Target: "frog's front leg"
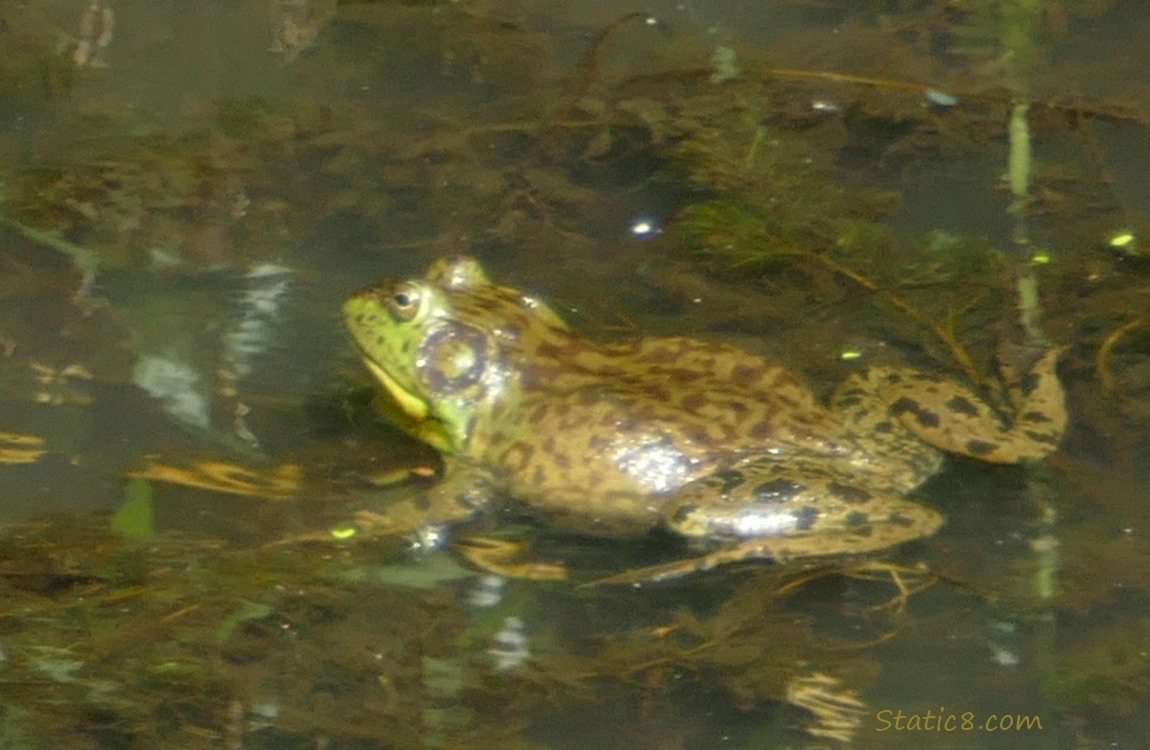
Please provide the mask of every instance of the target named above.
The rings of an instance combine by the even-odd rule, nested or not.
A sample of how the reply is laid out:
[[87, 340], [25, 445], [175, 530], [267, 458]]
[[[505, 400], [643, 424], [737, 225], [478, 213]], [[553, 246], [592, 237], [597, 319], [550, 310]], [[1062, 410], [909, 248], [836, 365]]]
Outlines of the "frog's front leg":
[[459, 460], [447, 459], [444, 464], [443, 475], [437, 483], [416, 497], [392, 503], [380, 511], [360, 510], [354, 519], [363, 536], [386, 536], [411, 534], [422, 535], [425, 529], [443, 527], [469, 519], [489, 504], [495, 494], [489, 473], [481, 468]]

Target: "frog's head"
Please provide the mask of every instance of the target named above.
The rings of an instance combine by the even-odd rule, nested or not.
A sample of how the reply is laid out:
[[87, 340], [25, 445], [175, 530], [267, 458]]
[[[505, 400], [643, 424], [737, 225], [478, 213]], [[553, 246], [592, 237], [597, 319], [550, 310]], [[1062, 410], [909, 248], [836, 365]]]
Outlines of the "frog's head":
[[385, 279], [352, 295], [343, 306], [345, 321], [368, 369], [383, 387], [383, 397], [378, 403], [380, 410], [401, 429], [445, 453], [467, 453], [477, 426], [489, 426], [518, 395], [521, 373], [531, 365], [533, 353], [541, 342], [568, 330], [562, 320], [545, 305], [516, 290], [492, 284], [475, 258], [459, 257], [436, 261], [423, 278], [403, 280]]

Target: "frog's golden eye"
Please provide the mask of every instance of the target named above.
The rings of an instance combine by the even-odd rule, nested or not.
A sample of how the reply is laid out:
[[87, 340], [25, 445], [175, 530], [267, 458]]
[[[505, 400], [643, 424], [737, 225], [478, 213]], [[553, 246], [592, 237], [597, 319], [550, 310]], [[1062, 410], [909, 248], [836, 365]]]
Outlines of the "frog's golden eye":
[[398, 321], [405, 322], [412, 320], [416, 315], [420, 307], [421, 294], [418, 288], [412, 284], [406, 283], [399, 286], [388, 301], [388, 308], [393, 317]]

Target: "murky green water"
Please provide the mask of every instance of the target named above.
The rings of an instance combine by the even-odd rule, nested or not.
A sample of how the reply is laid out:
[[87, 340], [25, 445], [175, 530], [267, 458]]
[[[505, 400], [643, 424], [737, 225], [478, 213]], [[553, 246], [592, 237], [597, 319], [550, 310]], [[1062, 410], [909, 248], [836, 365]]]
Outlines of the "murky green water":
[[[17, 748], [768, 747], [1139, 748], [1150, 685], [1150, 509], [1150, 322], [1146, 313], [1150, 265], [1150, 60], [1140, 54], [1150, 15], [1136, 0], [691, 3], [650, 5], [298, 0], [35, 0], [0, 6], [0, 583], [0, 746]], [[640, 588], [581, 584], [685, 551], [670, 536], [607, 541], [500, 516], [463, 530], [529, 543], [523, 557], [567, 566], [564, 582], [483, 575], [450, 548], [421, 552], [415, 539], [339, 540], [355, 513], [420, 495], [437, 456], [372, 417], [370, 381], [351, 349], [338, 311], [346, 295], [379, 277], [419, 274], [434, 257], [475, 253], [496, 279], [537, 293], [595, 340], [671, 334], [726, 341], [793, 367], [823, 396], [855, 369], [901, 363], [966, 378], [993, 395], [999, 344], [1029, 340], [1062, 345], [1072, 424], [1059, 453], [1039, 466], [999, 468], [959, 459], [914, 495], [948, 516], [941, 533], [871, 559], [796, 567], [752, 562]], [[1032, 282], [1038, 297], [1021, 311], [1019, 290]]]

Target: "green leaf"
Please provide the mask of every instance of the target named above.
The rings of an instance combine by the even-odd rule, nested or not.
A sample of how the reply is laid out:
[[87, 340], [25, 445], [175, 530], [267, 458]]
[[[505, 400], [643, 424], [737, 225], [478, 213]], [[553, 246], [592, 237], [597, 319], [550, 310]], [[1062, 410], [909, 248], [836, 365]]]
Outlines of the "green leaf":
[[216, 634], [217, 643], [224, 644], [230, 640], [239, 626], [247, 622], [263, 619], [274, 613], [274, 609], [270, 605], [246, 600], [240, 603], [240, 607], [220, 624]]
[[146, 539], [156, 536], [153, 521], [152, 485], [145, 479], [137, 477], [129, 480], [126, 487], [125, 499], [112, 517], [111, 524], [113, 531], [132, 539]]

